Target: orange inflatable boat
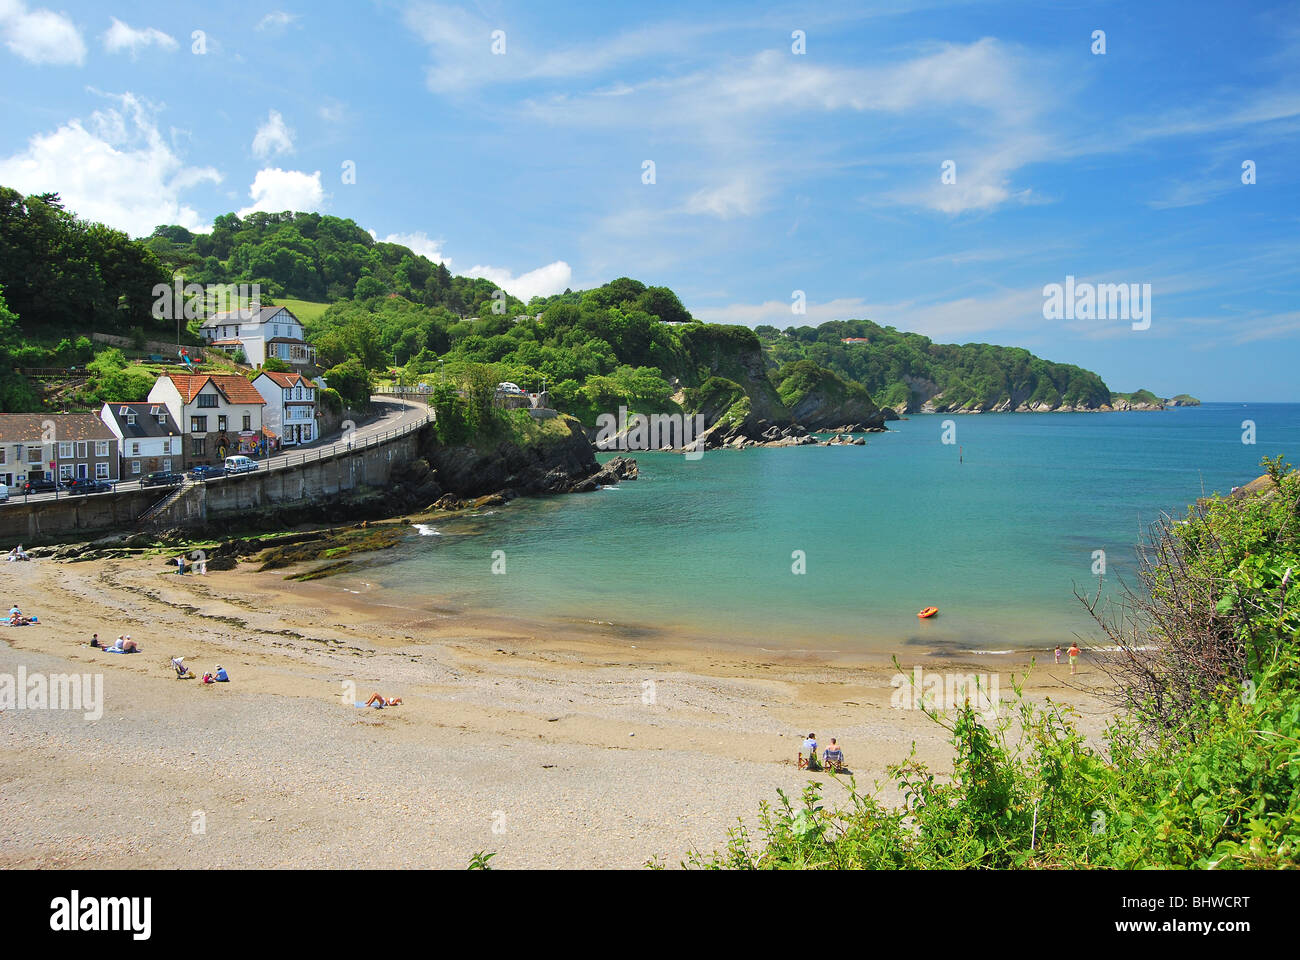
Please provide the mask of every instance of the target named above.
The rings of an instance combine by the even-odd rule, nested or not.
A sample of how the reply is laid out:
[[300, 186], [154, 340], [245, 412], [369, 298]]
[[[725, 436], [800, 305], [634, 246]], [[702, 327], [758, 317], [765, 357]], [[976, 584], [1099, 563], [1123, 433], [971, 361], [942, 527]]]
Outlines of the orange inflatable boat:
[[925, 608], [918, 612], [917, 616], [920, 618], [929, 618], [937, 614], [939, 608], [932, 606]]

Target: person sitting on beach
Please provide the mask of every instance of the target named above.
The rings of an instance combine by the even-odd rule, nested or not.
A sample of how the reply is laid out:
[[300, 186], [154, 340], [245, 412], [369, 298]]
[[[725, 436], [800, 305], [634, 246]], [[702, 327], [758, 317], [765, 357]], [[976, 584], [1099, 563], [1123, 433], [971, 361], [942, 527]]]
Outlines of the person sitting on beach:
[[184, 657], [172, 657], [171, 664], [175, 670], [178, 678], [183, 679], [189, 679], [194, 678], [194, 675], [184, 663]]
[[22, 615], [19, 609], [16, 604], [11, 607], [8, 613], [10, 618], [18, 617]]
[[844, 759], [842, 749], [838, 747], [836, 738], [831, 738], [830, 745], [824, 752], [824, 762], [829, 767], [842, 767], [844, 763]]
[[817, 754], [818, 746], [815, 733], [809, 733], [803, 743], [803, 749], [807, 752], [808, 756], [807, 764], [809, 769], [819, 769], [819, 765], [817, 759]]
[[205, 673], [202, 678], [202, 683], [206, 685], [216, 683], [215, 679], [211, 673]]
[[90, 641], [89, 646], [93, 648], [98, 648], [101, 646], [98, 637], [97, 633], [93, 633]]
[[138, 643], [132, 640], [128, 634], [124, 636], [119, 636], [111, 647], [104, 648], [107, 652], [122, 653], [131, 653], [142, 652]]
[[217, 682], [229, 682], [229, 677], [227, 671], [221, 665], [217, 665], [214, 679]]

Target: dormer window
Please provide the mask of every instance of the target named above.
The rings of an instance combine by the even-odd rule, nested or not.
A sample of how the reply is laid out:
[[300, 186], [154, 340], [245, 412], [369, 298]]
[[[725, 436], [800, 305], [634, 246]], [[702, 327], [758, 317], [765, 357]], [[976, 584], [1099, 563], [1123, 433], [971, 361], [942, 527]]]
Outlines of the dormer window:
[[128, 425], [136, 425], [136, 415], [133, 413], [128, 413], [126, 417], [126, 421]]
[[161, 425], [165, 425], [167, 422], [167, 413], [159, 413], [157, 416], [157, 422]]

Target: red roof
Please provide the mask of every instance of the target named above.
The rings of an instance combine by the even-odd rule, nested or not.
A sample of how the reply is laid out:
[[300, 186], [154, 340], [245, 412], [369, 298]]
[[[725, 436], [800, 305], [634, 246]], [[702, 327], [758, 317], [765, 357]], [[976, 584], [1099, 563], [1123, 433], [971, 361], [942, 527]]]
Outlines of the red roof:
[[284, 372], [263, 370], [261, 374], [270, 378], [276, 383], [282, 387], [286, 388], [300, 386], [314, 386], [314, 384], [298, 373], [294, 372]]
[[210, 381], [230, 403], [264, 405], [265, 401], [245, 377], [229, 374], [203, 374], [199, 375], [171, 375], [167, 376], [175, 385], [183, 400], [188, 405]]

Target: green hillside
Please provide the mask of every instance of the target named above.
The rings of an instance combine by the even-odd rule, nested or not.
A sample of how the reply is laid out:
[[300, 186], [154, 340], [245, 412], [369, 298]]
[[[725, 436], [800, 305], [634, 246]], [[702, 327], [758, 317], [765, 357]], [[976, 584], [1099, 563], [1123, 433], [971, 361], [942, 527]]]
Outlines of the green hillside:
[[933, 409], [937, 411], [1054, 409], [1060, 407], [1096, 410], [1109, 402], [1111, 393], [1098, 375], [1076, 366], [1043, 360], [1023, 349], [981, 344], [937, 344], [922, 335], [903, 332], [865, 320], [831, 321], [816, 327], [790, 328], [783, 332], [767, 325], [755, 328], [771, 361], [779, 366], [807, 359], [865, 387], [878, 404], [903, 412]]

